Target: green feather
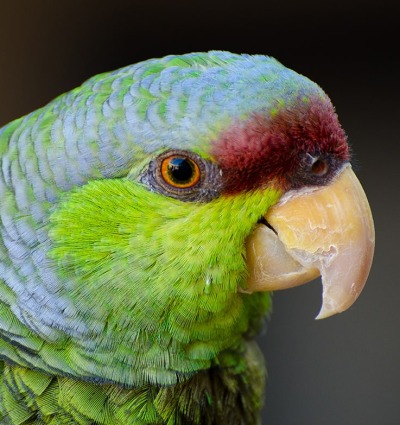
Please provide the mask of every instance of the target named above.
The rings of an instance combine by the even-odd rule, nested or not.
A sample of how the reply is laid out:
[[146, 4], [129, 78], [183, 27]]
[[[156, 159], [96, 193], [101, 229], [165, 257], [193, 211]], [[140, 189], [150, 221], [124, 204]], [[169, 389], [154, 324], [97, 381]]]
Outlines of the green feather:
[[15, 366], [6, 365], [3, 377], [6, 384], [0, 387], [0, 399], [7, 410], [7, 415], [1, 419], [4, 425], [74, 424], [85, 425], [124, 425], [128, 424], [159, 425], [165, 424], [222, 425], [259, 424], [258, 411], [262, 405], [265, 374], [262, 356], [257, 346], [253, 343], [247, 343], [245, 351], [236, 353], [235, 368], [223, 364], [201, 372], [186, 381], [167, 387], [147, 384], [133, 389], [127, 389], [114, 385], [101, 385], [72, 379], [65, 377], [57, 377]]

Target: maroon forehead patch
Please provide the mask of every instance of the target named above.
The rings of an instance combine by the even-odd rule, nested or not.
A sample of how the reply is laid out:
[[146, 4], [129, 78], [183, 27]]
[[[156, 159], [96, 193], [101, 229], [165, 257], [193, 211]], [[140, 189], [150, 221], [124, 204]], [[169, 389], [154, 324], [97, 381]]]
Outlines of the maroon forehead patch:
[[267, 113], [254, 113], [246, 120], [233, 123], [213, 144], [212, 153], [222, 171], [224, 180], [224, 193], [231, 194], [264, 186], [273, 181], [285, 190], [291, 187], [302, 159], [306, 154], [322, 156], [331, 159], [336, 164], [349, 160], [350, 156], [345, 133], [339, 123], [333, 107], [329, 100], [316, 97], [306, 101], [299, 99], [290, 104], [283, 107], [271, 117]]

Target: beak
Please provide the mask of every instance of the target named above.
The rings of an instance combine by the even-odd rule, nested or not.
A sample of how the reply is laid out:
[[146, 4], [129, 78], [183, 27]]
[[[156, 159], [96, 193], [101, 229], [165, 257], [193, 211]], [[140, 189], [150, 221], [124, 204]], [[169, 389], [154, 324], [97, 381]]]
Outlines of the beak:
[[270, 291], [284, 289], [303, 284], [321, 275], [323, 288], [323, 303], [317, 319], [325, 318], [348, 309], [356, 301], [364, 286], [371, 267], [375, 242], [374, 227], [371, 211], [365, 193], [349, 164], [340, 173], [329, 186], [313, 189], [308, 188], [289, 192], [282, 197], [279, 203], [270, 208], [264, 218], [272, 228], [259, 223], [248, 238], [246, 246], [249, 274], [246, 290], [250, 292], [257, 291]]

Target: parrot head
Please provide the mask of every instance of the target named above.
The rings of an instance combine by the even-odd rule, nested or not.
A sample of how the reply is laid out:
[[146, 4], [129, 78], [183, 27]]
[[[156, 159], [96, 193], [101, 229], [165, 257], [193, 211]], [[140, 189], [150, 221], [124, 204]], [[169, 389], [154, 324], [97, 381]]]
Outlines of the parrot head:
[[174, 383], [186, 374], [209, 367], [223, 353], [240, 346], [244, 335], [254, 334], [270, 308], [270, 291], [289, 288], [322, 276], [323, 298], [319, 319], [350, 308], [362, 290], [371, 266], [374, 242], [373, 222], [366, 197], [350, 166], [350, 153], [346, 137], [329, 99], [319, 86], [269, 57], [210, 52], [155, 59], [92, 78], [81, 87], [61, 97], [24, 120], [19, 132], [33, 151], [45, 153], [40, 161], [33, 159], [43, 190], [34, 189], [35, 196], [44, 199], [49, 208], [38, 205], [32, 214], [41, 231], [33, 258], [41, 272], [30, 276], [26, 291], [37, 291], [26, 303], [16, 301], [13, 311], [34, 336], [46, 341], [32, 362], [44, 370], [62, 370], [70, 375], [131, 385], [143, 382]]

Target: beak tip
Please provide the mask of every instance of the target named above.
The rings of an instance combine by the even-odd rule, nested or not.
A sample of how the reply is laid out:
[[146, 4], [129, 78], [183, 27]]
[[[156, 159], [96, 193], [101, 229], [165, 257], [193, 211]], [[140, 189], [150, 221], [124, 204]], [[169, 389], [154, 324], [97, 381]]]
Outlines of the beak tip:
[[346, 311], [349, 307], [337, 308], [327, 308], [324, 306], [322, 306], [321, 310], [315, 318], [315, 320], [319, 320], [328, 318], [342, 312]]
[[315, 320], [319, 320], [327, 318], [332, 316], [338, 313], [338, 311], [334, 310], [332, 310], [322, 307], [320, 311], [316, 317], [315, 316]]
[[319, 320], [327, 318], [342, 312], [346, 311], [350, 306], [351, 305], [335, 305], [332, 303], [326, 303], [324, 302], [318, 314], [315, 318], [315, 320]]
[[[315, 319], [317, 320], [324, 319], [345, 311], [349, 309], [355, 302], [358, 298], [364, 285], [364, 284], [358, 286], [358, 290], [347, 291], [343, 291], [343, 288], [338, 288], [334, 286], [330, 288], [324, 287], [323, 294], [323, 300], [321, 308], [318, 314]], [[337, 291], [337, 289], [341, 289], [341, 291]]]
[[324, 319], [332, 316], [340, 312], [344, 311], [344, 308], [340, 308], [337, 304], [334, 299], [326, 297], [326, 295], [324, 292], [323, 297], [323, 302], [320, 310], [318, 314], [315, 319], [318, 320]]

